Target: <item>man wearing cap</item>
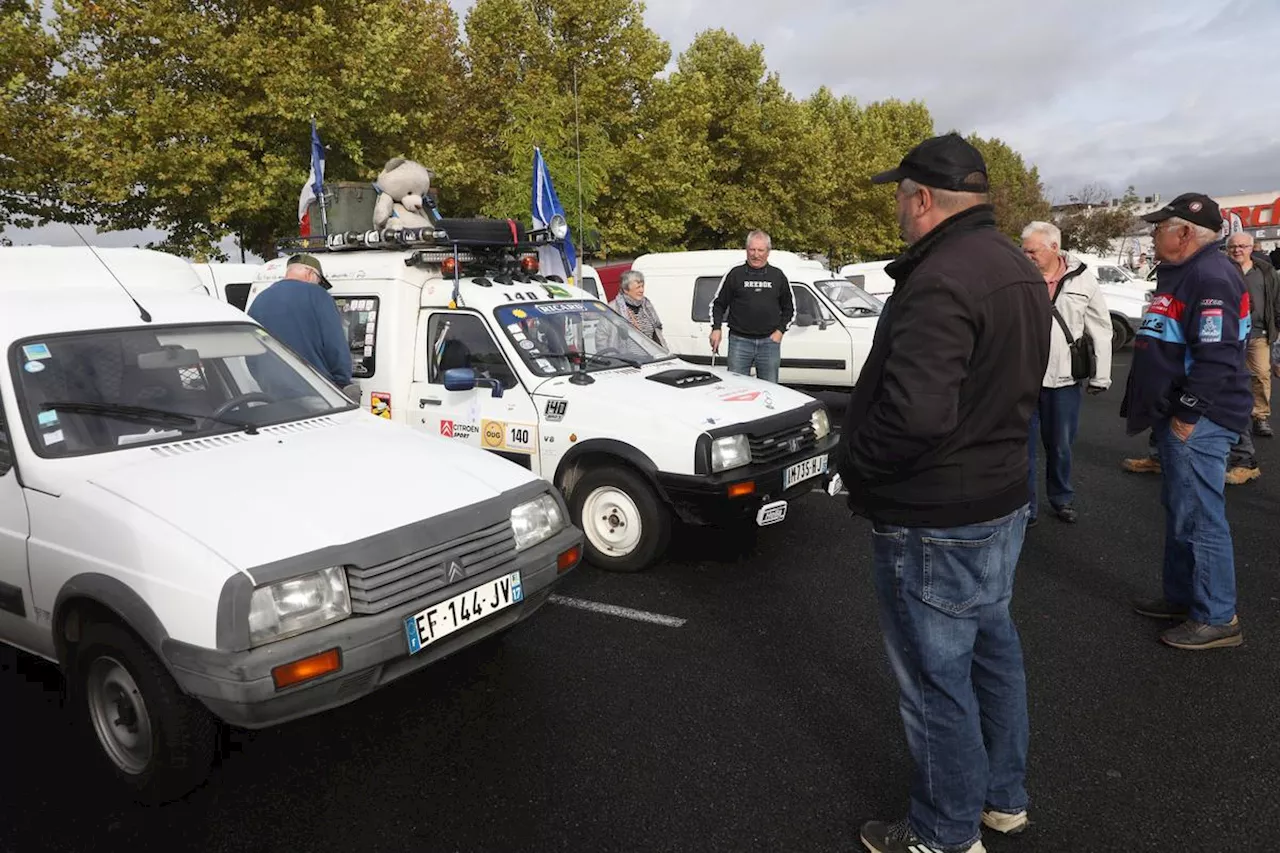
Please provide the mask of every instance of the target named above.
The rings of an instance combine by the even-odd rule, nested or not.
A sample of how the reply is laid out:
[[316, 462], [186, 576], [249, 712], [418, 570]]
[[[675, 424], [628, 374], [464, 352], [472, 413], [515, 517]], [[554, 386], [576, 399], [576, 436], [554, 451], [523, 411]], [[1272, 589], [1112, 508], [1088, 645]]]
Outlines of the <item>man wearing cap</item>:
[[1271, 342], [1280, 339], [1277, 332], [1280, 327], [1280, 280], [1265, 254], [1254, 251], [1255, 241], [1253, 236], [1245, 231], [1228, 236], [1226, 248], [1228, 259], [1237, 267], [1244, 279], [1250, 301], [1251, 329], [1246, 351], [1246, 363], [1251, 376], [1251, 389], [1253, 394], [1252, 429], [1254, 435], [1269, 438], [1274, 435], [1270, 422], [1271, 408], [1271, 378], [1270, 355]]
[[1028, 515], [1028, 430], [1049, 358], [1051, 315], [1047, 288], [1039, 271], [996, 226], [982, 154], [956, 134], [928, 139], [909, 152], [897, 169], [873, 177], [873, 183], [897, 182], [896, 212], [906, 251], [885, 269], [897, 282], [879, 321], [871, 351], [852, 396], [836, 459], [853, 510], [873, 521], [873, 570], [885, 647], [900, 690], [899, 706], [914, 767], [907, 818], [892, 822], [871, 821], [861, 828], [861, 841], [871, 853], [983, 853], [979, 827], [1014, 833], [1028, 826], [1025, 778], [1029, 726], [1021, 645], [1008, 608]]
[[334, 301], [327, 293], [331, 285], [324, 277], [319, 260], [310, 254], [298, 254], [289, 258], [283, 279], [274, 283], [258, 294], [248, 309], [248, 315], [341, 389], [352, 383], [352, 364], [348, 340]]
[[1233, 444], [1249, 430], [1253, 401], [1244, 357], [1251, 325], [1249, 296], [1240, 273], [1218, 249], [1222, 218], [1217, 204], [1205, 195], [1187, 192], [1143, 219], [1154, 224], [1153, 239], [1159, 261], [1157, 286], [1134, 343], [1133, 360], [1121, 412], [1131, 436], [1150, 428], [1156, 436], [1164, 480], [1162, 496], [1166, 522], [1162, 596], [1134, 601], [1135, 610], [1145, 616], [1179, 622], [1159, 636], [1163, 642], [1178, 649], [1197, 650], [1240, 645], [1243, 636], [1237, 612], [1233, 549], [1224, 496], [1228, 454]]

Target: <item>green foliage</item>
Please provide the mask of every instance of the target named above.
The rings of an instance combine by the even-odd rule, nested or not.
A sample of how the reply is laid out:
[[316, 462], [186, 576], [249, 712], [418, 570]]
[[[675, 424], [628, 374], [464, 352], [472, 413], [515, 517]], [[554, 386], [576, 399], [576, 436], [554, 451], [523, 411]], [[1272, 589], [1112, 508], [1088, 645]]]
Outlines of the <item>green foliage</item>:
[[1032, 221], [1047, 221], [1050, 210], [1037, 169], [1033, 166], [1028, 168], [1020, 155], [1000, 139], [984, 139], [972, 134], [967, 140], [980, 150], [987, 166], [992, 198], [998, 228], [1017, 242], [1026, 224]]

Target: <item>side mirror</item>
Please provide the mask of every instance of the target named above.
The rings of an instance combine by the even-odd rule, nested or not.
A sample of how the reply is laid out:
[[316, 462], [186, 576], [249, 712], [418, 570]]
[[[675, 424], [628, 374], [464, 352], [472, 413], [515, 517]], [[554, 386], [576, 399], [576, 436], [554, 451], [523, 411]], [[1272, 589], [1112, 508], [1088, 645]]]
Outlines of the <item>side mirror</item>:
[[446, 390], [452, 392], [463, 392], [473, 390], [477, 384], [477, 378], [473, 368], [465, 367], [448, 369], [444, 373], [444, 385]]
[[818, 323], [812, 315], [805, 313], [797, 313], [795, 316], [795, 323], [797, 326], [804, 327], [816, 325]]

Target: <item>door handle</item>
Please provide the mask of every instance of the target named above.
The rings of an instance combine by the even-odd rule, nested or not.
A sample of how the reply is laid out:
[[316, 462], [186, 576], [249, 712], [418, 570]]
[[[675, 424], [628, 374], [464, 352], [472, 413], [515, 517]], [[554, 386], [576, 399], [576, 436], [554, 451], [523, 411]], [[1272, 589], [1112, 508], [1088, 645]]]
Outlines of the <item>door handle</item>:
[[435, 398], [419, 398], [419, 405], [420, 409], [425, 407], [427, 405], [439, 406], [443, 402], [439, 399]]

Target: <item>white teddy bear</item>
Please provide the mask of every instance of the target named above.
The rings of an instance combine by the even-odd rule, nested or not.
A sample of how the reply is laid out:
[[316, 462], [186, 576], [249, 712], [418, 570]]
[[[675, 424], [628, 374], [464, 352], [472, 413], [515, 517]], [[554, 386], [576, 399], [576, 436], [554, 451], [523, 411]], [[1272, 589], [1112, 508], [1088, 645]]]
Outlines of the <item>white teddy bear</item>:
[[423, 227], [433, 225], [427, 201], [433, 173], [418, 162], [399, 157], [395, 157], [388, 161], [374, 184], [378, 194], [374, 209], [374, 227], [379, 230], [395, 230]]

